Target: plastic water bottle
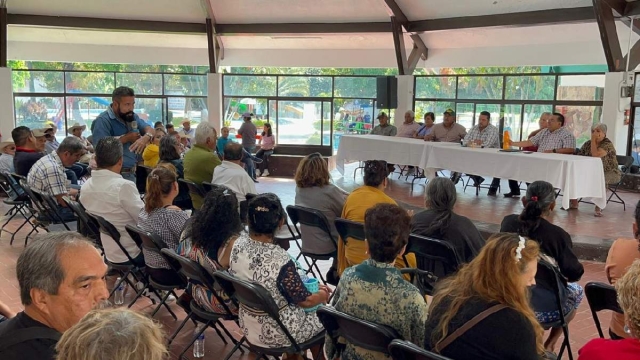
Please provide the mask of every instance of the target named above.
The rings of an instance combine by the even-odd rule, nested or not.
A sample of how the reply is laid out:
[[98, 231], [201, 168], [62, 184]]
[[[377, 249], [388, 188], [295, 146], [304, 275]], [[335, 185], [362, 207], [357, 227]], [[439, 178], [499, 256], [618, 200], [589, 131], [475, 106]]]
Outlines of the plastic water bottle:
[[117, 305], [123, 305], [124, 301], [124, 295], [125, 283], [119, 276], [116, 281], [116, 284], [118, 284], [118, 287], [114, 295], [114, 304]]
[[301, 279], [304, 284], [309, 278], [306, 273], [303, 269], [299, 269], [298, 272]]
[[[205, 343], [205, 336], [203, 331], [198, 337], [194, 343], [193, 348], [193, 357], [196, 358], [203, 358], [205, 353], [204, 347]], [[195, 333], [196, 334], [202, 330], [201, 326], [200, 326], [196, 328]]]

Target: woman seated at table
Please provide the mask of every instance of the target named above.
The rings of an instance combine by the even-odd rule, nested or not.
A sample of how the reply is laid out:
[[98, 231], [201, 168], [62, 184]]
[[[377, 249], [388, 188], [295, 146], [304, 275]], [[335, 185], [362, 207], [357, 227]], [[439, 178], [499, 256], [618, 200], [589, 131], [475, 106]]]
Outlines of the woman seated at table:
[[[600, 123], [592, 125], [591, 132], [591, 139], [584, 143], [581, 149], [579, 151], [577, 155], [597, 157], [602, 159], [606, 185], [619, 183], [621, 177], [621, 173], [618, 165], [615, 148], [612, 142], [606, 137], [607, 129], [606, 124]], [[596, 205], [594, 216], [598, 217], [602, 217], [602, 210]], [[571, 199], [571, 208], [578, 208], [578, 201], [575, 199]]]
[[433, 112], [427, 112], [424, 117], [424, 124], [422, 124], [418, 130], [414, 133], [414, 138], [419, 138], [421, 139], [431, 134], [433, 128], [435, 116]]
[[[540, 244], [541, 251], [548, 259], [556, 264], [564, 278], [559, 280], [564, 282], [563, 312], [567, 322], [572, 320], [583, 297], [583, 288], [576, 283], [584, 273], [584, 269], [572, 249], [573, 245], [570, 235], [563, 229], [551, 223], [546, 219], [555, 207], [555, 190], [550, 183], [543, 181], [535, 181], [528, 186], [526, 195], [522, 200], [524, 208], [521, 214], [508, 215], [503, 219], [500, 231], [516, 233], [536, 241]], [[535, 286], [532, 291], [531, 303], [539, 322], [543, 324], [555, 322], [560, 320], [560, 315], [557, 308], [555, 294], [547, 289], [551, 289], [554, 285], [550, 283], [548, 279], [537, 278], [536, 283], [541, 286]], [[558, 339], [562, 332], [562, 327], [552, 328], [544, 346], [546, 350], [553, 352]]]
[[640, 359], [640, 283], [638, 280], [640, 277], [640, 261], [636, 260], [630, 267], [627, 272], [615, 285], [617, 293], [618, 302], [625, 315], [625, 323], [629, 333], [629, 338], [621, 340], [600, 339], [600, 338], [589, 341], [579, 352], [579, 360], [602, 360], [615, 359], [636, 360]]
[[457, 200], [456, 187], [450, 179], [442, 177], [438, 177], [429, 181], [425, 191], [425, 205], [427, 209], [414, 215], [411, 222], [411, 233], [448, 242], [453, 246], [463, 262], [470, 262], [478, 254], [485, 243], [484, 239], [471, 220], [463, 216], [454, 213], [453, 209]]
[[[183, 161], [180, 154], [181, 154], [182, 149], [181, 145], [175, 136], [164, 136], [160, 141], [159, 164], [171, 164], [175, 169], [179, 179], [184, 179], [184, 170]], [[183, 209], [193, 209], [188, 187], [185, 183], [179, 183], [179, 193], [175, 200], [174, 205], [175, 205]]]
[[[463, 267], [454, 276], [441, 280], [436, 286], [435, 295], [429, 309], [429, 313], [425, 331], [425, 348], [454, 360], [472, 359], [477, 360], [511, 359], [528, 360], [538, 360], [544, 351], [542, 344], [543, 331], [530, 307], [527, 288], [535, 284], [539, 247], [537, 243], [514, 234], [500, 233], [492, 236], [475, 259]], [[487, 316], [457, 337], [453, 334], [476, 317]]]
[[[321, 284], [317, 293], [312, 294], [307, 290], [300, 277], [292, 257], [281, 247], [274, 243], [274, 236], [277, 230], [281, 228], [286, 220], [286, 215], [279, 198], [275, 194], [265, 193], [252, 198], [248, 204], [248, 212], [249, 234], [241, 233], [233, 245], [230, 263], [229, 273], [241, 279], [258, 282], [271, 294], [279, 310], [281, 321], [298, 343], [307, 341], [325, 330], [314, 312], [305, 312], [304, 309], [327, 303], [331, 290], [327, 287]], [[240, 323], [249, 342], [254, 345], [273, 348], [289, 346], [290, 342], [282, 333], [276, 322], [268, 315], [250, 310], [241, 305], [239, 313]], [[323, 349], [312, 349], [314, 354]]]
[[[311, 208], [321, 211], [327, 218], [333, 239], [339, 241], [339, 236], [334, 223], [336, 218], [340, 217], [346, 198], [348, 194], [332, 184], [330, 174], [326, 162], [319, 153], [314, 153], [302, 159], [297, 168], [295, 176], [296, 188], [295, 205]], [[327, 275], [327, 279], [330, 284], [337, 285], [338, 281], [336, 253], [336, 245], [321, 229], [300, 224], [300, 230], [302, 234], [302, 250], [307, 253], [322, 255], [332, 254], [334, 261]]]
[[[222, 185], [212, 185], [212, 190], [208, 192], [204, 199], [202, 208], [188, 221], [183, 230], [178, 248], [178, 253], [197, 262], [211, 273], [229, 268], [231, 250], [235, 241], [239, 237], [243, 230], [238, 209], [238, 201], [233, 191]], [[194, 285], [191, 288], [191, 294], [197, 304], [209, 311], [217, 313], [237, 312], [236, 308], [222, 289], [215, 289], [219, 298], [223, 300], [227, 308], [220, 304], [217, 297], [204, 286]]]
[[[376, 160], [369, 160], [364, 163], [364, 185], [353, 191], [347, 198], [345, 202], [341, 217], [348, 220], [364, 223], [365, 211], [379, 203], [398, 204], [383, 192], [388, 183], [388, 170], [386, 161]], [[347, 239], [346, 246], [342, 240], [338, 241], [338, 270], [341, 275], [347, 267], [359, 264], [369, 258], [364, 241], [351, 239]], [[400, 269], [410, 267], [416, 267], [415, 258], [413, 254], [407, 254], [408, 265], [400, 254], [396, 259], [395, 266]]]
[[[420, 345], [424, 339], [424, 325], [427, 318], [428, 306], [420, 292], [415, 286], [404, 280], [400, 272], [394, 265], [396, 257], [404, 253], [408, 241], [410, 217], [407, 212], [396, 205], [381, 203], [367, 210], [365, 214], [365, 223], [366, 245], [371, 258], [346, 270], [339, 282], [333, 302], [335, 309], [355, 317], [395, 329], [403, 339]], [[381, 357], [382, 354], [369, 351], [349, 343], [346, 346], [334, 343], [327, 335], [325, 342], [325, 349], [329, 359], [371, 359]]]

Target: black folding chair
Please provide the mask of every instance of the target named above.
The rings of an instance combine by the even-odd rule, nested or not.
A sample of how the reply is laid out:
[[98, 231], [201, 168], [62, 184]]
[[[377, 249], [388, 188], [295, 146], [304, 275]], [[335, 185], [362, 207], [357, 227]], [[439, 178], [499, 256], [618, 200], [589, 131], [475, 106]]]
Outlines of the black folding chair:
[[[286, 209], [293, 226], [304, 245], [304, 239], [299, 229], [298, 224], [314, 227], [321, 229], [332, 242], [337, 250], [337, 242], [331, 233], [329, 223], [325, 215], [320, 211], [315, 209], [294, 205], [288, 205]], [[326, 284], [319, 267], [316, 262], [319, 260], [329, 260], [336, 256], [334, 252], [326, 254], [317, 254], [301, 251], [302, 256], [309, 268], [308, 268], [307, 272], [312, 274]], [[314, 266], [318, 273], [317, 274], [313, 271]], [[311, 258], [311, 262], [307, 260]]]
[[195, 195], [200, 197], [203, 198], [205, 197], [207, 192], [206, 192], [202, 186], [192, 181], [183, 178], [179, 178], [177, 182], [184, 184], [188, 187], [190, 195]]
[[[13, 243], [16, 234], [27, 224], [31, 225], [32, 229], [36, 227], [29, 221], [35, 216], [29, 211], [29, 197], [10, 174], [0, 172], [0, 187], [8, 197], [2, 201], [11, 208], [3, 215], [9, 217], [0, 228], [0, 232], [6, 232], [11, 234], [11, 244]], [[5, 226], [18, 215], [22, 216], [24, 220], [16, 230], [12, 232], [5, 229]]]
[[[566, 286], [559, 280], [562, 276], [554, 266], [541, 258], [538, 263], [536, 279], [545, 279], [545, 282], [539, 281], [537, 282], [536, 287], [541, 287], [551, 291], [555, 296], [555, 304], [560, 316], [560, 320], [555, 322], [547, 323], [541, 323], [540, 325], [546, 330], [553, 328], [561, 327], [563, 331], [564, 337], [557, 359], [561, 359], [565, 349], [566, 349], [570, 360], [573, 360], [573, 356], [569, 339], [569, 332], [568, 323], [562, 310], [563, 308], [561, 293], [561, 287]], [[551, 288], [548, 288], [542, 283], [551, 284]]]
[[[168, 246], [155, 234], [146, 231], [138, 227], [127, 224], [125, 228], [127, 232], [136, 243], [140, 242], [142, 245], [142, 249], [147, 251], [147, 253], [152, 253], [164, 259], [169, 265], [170, 269], [162, 269], [167, 272], [175, 274], [177, 281], [172, 282], [165, 279], [154, 278], [151, 274], [151, 272], [147, 272], [151, 291], [160, 299], [160, 303], [156, 307], [150, 316], [152, 317], [164, 306], [176, 321], [177, 317], [166, 302], [171, 294], [177, 299], [178, 297], [174, 291], [178, 289], [186, 289], [187, 284], [187, 280], [179, 274], [178, 267], [173, 266], [174, 260], [164, 254], [160, 251]], [[165, 292], [164, 297], [156, 291], [160, 290]], [[146, 264], [147, 269], [151, 268]]]
[[213, 189], [212, 185], [213, 185], [212, 183], [208, 182], [203, 182], [201, 185], [202, 187], [207, 193]]
[[[110, 294], [110, 298], [122, 283], [126, 282], [130, 287], [136, 291], [136, 295], [128, 306], [130, 308], [144, 293], [149, 287], [149, 283], [143, 267], [136, 266], [132, 258], [120, 241], [121, 235], [114, 225], [102, 217], [87, 211], [87, 215], [95, 220], [99, 225], [100, 232], [110, 237], [125, 255], [128, 261], [124, 263], [115, 263], [111, 261], [105, 256], [105, 262], [108, 266], [119, 274], [121, 278], [120, 282], [116, 283]], [[143, 285], [138, 289], [134, 283], [129, 278], [131, 275], [135, 281], [139, 282]], [[149, 297], [153, 304], [155, 304], [155, 299]], [[137, 246], [141, 247], [141, 243], [136, 243]], [[135, 241], [137, 239], [131, 238]]]
[[58, 212], [59, 207], [58, 202], [55, 197], [49, 194], [37, 192], [36, 193], [41, 196], [43, 205], [48, 212], [51, 219], [54, 224], [62, 224], [68, 232], [71, 230], [67, 223], [77, 222], [76, 220], [66, 221], [62, 218]]
[[414, 282], [423, 294], [432, 295], [435, 283], [438, 279], [443, 278], [456, 272], [463, 262], [451, 244], [447, 242], [414, 234], [410, 234], [408, 243], [405, 254], [414, 253], [416, 260], [417, 270], [407, 269], [403, 269], [404, 273], [413, 273], [417, 274], [417, 279], [412, 277], [412, 282]]
[[[261, 285], [257, 283], [241, 280], [233, 276], [227, 272], [218, 271], [212, 275], [225, 290], [228, 294], [235, 297], [241, 306], [245, 306], [255, 311], [264, 313], [274, 320], [287, 338], [291, 345], [279, 348], [269, 348], [253, 345], [247, 340], [251, 351], [257, 353], [256, 358], [271, 356], [278, 358], [284, 353], [295, 353], [301, 355], [306, 359], [306, 351], [313, 347], [323, 345], [325, 332], [322, 331], [304, 343], [298, 343], [293, 337], [280, 318], [279, 308], [270, 293]], [[314, 357], [315, 360], [321, 356], [322, 349]]]
[[[607, 203], [612, 202], [619, 203], [623, 205], [623, 211], [626, 211], [626, 205], [624, 200], [618, 195], [617, 191], [619, 186], [623, 183], [624, 179], [629, 173], [632, 165], [634, 161], [633, 157], [627, 156], [618, 155], [616, 156], [618, 164], [621, 168], [621, 176], [619, 181], [615, 184], [610, 184], [607, 186], [609, 191], [611, 191], [611, 194], [607, 200]], [[614, 195], [618, 199], [612, 199]]]
[[389, 344], [395, 339], [403, 339], [396, 330], [388, 326], [378, 324], [368, 321], [340, 312], [333, 307], [325, 306], [321, 306], [317, 311], [318, 318], [323, 325], [329, 337], [333, 340], [334, 344], [338, 344], [338, 340], [341, 336], [349, 343], [367, 350], [378, 352], [389, 356]]
[[102, 254], [104, 254], [104, 249], [100, 237], [99, 225], [95, 219], [91, 218], [87, 215], [86, 211], [82, 204], [78, 202], [73, 200], [68, 196], [64, 196], [63, 199], [67, 205], [76, 216], [78, 220], [77, 232], [93, 241], [96, 246], [101, 250]]
[[174, 251], [165, 247], [161, 252], [165, 256], [172, 259], [179, 268], [179, 272], [193, 285], [198, 285], [203, 286], [214, 295], [218, 303], [224, 309], [225, 313], [218, 313], [207, 310], [198, 305], [194, 299], [189, 305], [188, 315], [183, 321], [170, 338], [168, 343], [171, 344], [177, 335], [189, 320], [196, 321], [204, 324], [200, 332], [194, 336], [178, 357], [181, 360], [183, 354], [190, 348], [200, 335], [208, 327], [213, 328], [226, 346], [227, 342], [218, 328], [221, 327], [228, 337], [235, 345], [233, 349], [227, 354], [226, 359], [230, 358], [233, 353], [238, 349], [244, 354], [241, 344], [246, 341], [244, 335], [240, 341], [236, 341], [223, 324], [220, 319], [232, 321], [238, 323], [238, 316], [231, 311], [226, 302], [231, 300], [222, 298], [219, 294], [220, 288], [214, 278], [203, 266], [196, 262], [183, 256], [179, 255]]
[[598, 317], [597, 312], [604, 310], [610, 310], [618, 313], [623, 314], [623, 310], [620, 307], [617, 300], [617, 293], [615, 287], [611, 286], [611, 285], [598, 282], [588, 282], [584, 289], [587, 300], [600, 338], [604, 338], [604, 334]]
[[53, 222], [54, 220], [50, 218], [48, 210], [44, 207], [43, 202], [43, 198], [37, 193], [32, 190], [28, 185], [26, 180], [20, 180], [20, 185], [27, 195], [29, 197], [28, 208], [35, 218], [35, 225], [31, 231], [27, 235], [25, 239], [25, 247], [27, 243], [29, 238], [33, 232], [38, 232], [37, 227], [41, 228], [49, 233], [48, 224]]
[[452, 360], [445, 357], [425, 350], [418, 346], [410, 342], [401, 340], [393, 340], [389, 347], [389, 351], [393, 360]]

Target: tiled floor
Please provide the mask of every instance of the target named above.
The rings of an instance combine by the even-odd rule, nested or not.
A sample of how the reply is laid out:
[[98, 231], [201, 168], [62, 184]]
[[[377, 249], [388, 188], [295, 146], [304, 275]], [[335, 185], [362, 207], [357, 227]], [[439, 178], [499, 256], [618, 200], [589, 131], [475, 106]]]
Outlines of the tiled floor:
[[[580, 210], [568, 212], [554, 211], [553, 220], [572, 234], [589, 236], [604, 239], [610, 239], [622, 236], [631, 236], [632, 210], [640, 195], [625, 193], [624, 197], [631, 209], [623, 213], [621, 205], [613, 204], [608, 207], [603, 218], [593, 218], [591, 206], [582, 204]], [[459, 195], [456, 211], [473, 219], [492, 224], [498, 224], [505, 215], [519, 211], [521, 206], [517, 200], [499, 198], [488, 198], [484, 193], [476, 197], [469, 188], [465, 195], [459, 187]], [[15, 271], [16, 261], [23, 248], [23, 235], [18, 236], [13, 246], [9, 245], [10, 234], [2, 233], [0, 237], [0, 277], [4, 285], [0, 289], [0, 301], [5, 302], [17, 310], [21, 309]], [[577, 356], [577, 350], [589, 340], [597, 336], [586, 300], [580, 306], [578, 314], [570, 326], [572, 349]], [[386, 191], [405, 206], [412, 207], [422, 207], [423, 186], [418, 184], [412, 193], [408, 184], [403, 180], [395, 180], [396, 176]], [[294, 183], [292, 179], [272, 178], [263, 178], [257, 186], [258, 192], [274, 192], [280, 197], [284, 205], [293, 204], [295, 196]], [[206, 332], [206, 358], [213, 359], [221, 358], [231, 349], [233, 345], [224, 345], [212, 329]], [[583, 287], [588, 281], [606, 281], [602, 263], [584, 262], [586, 272], [580, 283]], [[178, 315], [180, 321], [174, 321], [166, 310], [162, 309], [156, 316], [157, 320], [163, 324], [167, 333], [171, 334], [185, 316], [184, 312], [174, 304], [172, 308]], [[190, 322], [176, 339], [171, 347], [172, 359], [176, 358], [193, 334], [194, 326]], [[347, 190], [351, 190], [362, 184], [362, 179], [358, 177], [355, 183], [352, 177], [354, 166], [349, 166], [346, 172], [347, 176], [343, 178], [333, 173], [335, 183]], [[136, 302], [135, 308], [150, 313], [153, 308], [147, 298]], [[253, 355], [247, 353], [243, 355], [238, 352], [231, 359], [254, 359]], [[235, 324], [225, 323], [231, 332], [237, 335], [238, 330]], [[602, 314], [601, 318], [602, 324], [608, 324], [609, 314]], [[324, 272], [328, 269], [329, 264], [326, 262], [320, 265]], [[8, 228], [14, 228], [18, 225], [14, 221]], [[186, 357], [191, 358], [190, 349]]]

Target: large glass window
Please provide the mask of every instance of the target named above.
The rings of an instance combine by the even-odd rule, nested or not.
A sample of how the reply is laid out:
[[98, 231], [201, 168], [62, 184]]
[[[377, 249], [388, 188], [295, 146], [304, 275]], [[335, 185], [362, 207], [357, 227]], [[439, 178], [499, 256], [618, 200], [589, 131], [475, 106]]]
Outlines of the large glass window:
[[448, 109], [454, 109], [455, 111], [456, 106], [454, 102], [448, 101], [421, 101], [417, 100], [415, 103], [415, 113], [416, 119], [420, 119], [418, 121], [422, 122], [426, 113], [429, 112], [433, 112], [435, 116], [435, 122], [442, 122], [443, 118], [443, 113]]
[[436, 77], [416, 77], [416, 83], [415, 98], [421, 98], [446, 99], [455, 99], [456, 95], [456, 76], [438, 76]]
[[115, 74], [108, 72], [65, 72], [66, 92], [71, 93], [107, 94], [111, 94], [115, 88]]
[[64, 97], [39, 97], [15, 96], [16, 126], [26, 126], [32, 129], [43, 128], [47, 121], [52, 121], [58, 125], [62, 129], [66, 128], [64, 111], [65, 113]]
[[278, 101], [278, 115], [276, 123], [279, 144], [294, 144], [321, 145], [321, 128], [322, 118], [321, 111], [322, 103], [315, 101]]
[[317, 77], [295, 76], [282, 76], [278, 78], [278, 96], [283, 97], [331, 97], [332, 83], [331, 77]]
[[[508, 104], [504, 105], [503, 124], [503, 131], [508, 127], [511, 131], [510, 135], [515, 139], [521, 139], [522, 135], [522, 105]], [[499, 117], [491, 115], [493, 125], [499, 126]]]
[[181, 126], [182, 121], [189, 119], [193, 125], [200, 123], [207, 112], [206, 98], [173, 97], [172, 97], [168, 97], [167, 100], [169, 117], [171, 122], [176, 126]]
[[277, 93], [276, 88], [276, 76], [235, 76], [227, 75], [223, 77], [224, 89], [224, 96], [276, 96]]
[[565, 127], [576, 137], [576, 145], [579, 149], [586, 141], [590, 139], [591, 133], [591, 127], [593, 124], [601, 121], [602, 111], [602, 106], [563, 105], [557, 106], [555, 111], [564, 115], [565, 119]]
[[[254, 123], [257, 127], [270, 120], [271, 120], [272, 124], [275, 120], [276, 104], [275, 102], [270, 102], [273, 114], [269, 114], [268, 102], [266, 98], [224, 98], [224, 116], [223, 125], [229, 128], [230, 132], [235, 134], [242, 124], [243, 120], [242, 115], [247, 112], [254, 114]], [[274, 125], [273, 129], [277, 134], [277, 130]]]
[[199, 96], [207, 96], [207, 79], [206, 75], [181, 75], [165, 74], [164, 77], [165, 94], [170, 95]]
[[144, 73], [116, 73], [116, 86], [126, 86], [131, 88], [135, 91], [136, 95], [163, 95], [163, 81], [162, 74]]
[[[76, 123], [88, 126], [83, 135], [88, 136], [91, 134], [91, 126], [94, 120], [108, 107], [112, 99], [105, 97], [85, 97], [75, 96], [73, 97], [66, 97], [67, 124], [62, 127], [63, 129], [67, 129]], [[60, 135], [64, 136], [65, 131], [61, 131], [56, 135]], [[62, 119], [61, 123], [64, 123], [64, 119]]]
[[460, 99], [496, 99], [494, 100], [502, 99], [503, 85], [503, 76], [460, 76], [458, 79], [458, 86], [457, 97]]
[[12, 83], [13, 91], [17, 93], [60, 93], [64, 92], [64, 73], [51, 71], [28, 71], [12, 70]]
[[334, 97], [359, 98], [375, 98], [377, 93], [377, 82], [375, 77], [334, 77]]
[[[464, 127], [468, 130], [472, 128], [474, 124], [474, 103], [458, 103], [455, 109], [456, 113], [456, 122]], [[443, 113], [439, 115], [443, 118]]]
[[529, 138], [529, 134], [536, 130], [540, 128], [539, 124], [539, 120], [543, 113], [553, 111], [553, 106], [551, 105], [526, 104], [524, 107], [524, 118], [522, 130], [522, 135], [521, 140], [525, 140]]
[[557, 100], [568, 100], [591, 101], [603, 101], [605, 80], [605, 75], [566, 75], [558, 77]]
[[510, 100], [554, 100], [555, 76], [506, 76], [505, 95], [505, 99]]

